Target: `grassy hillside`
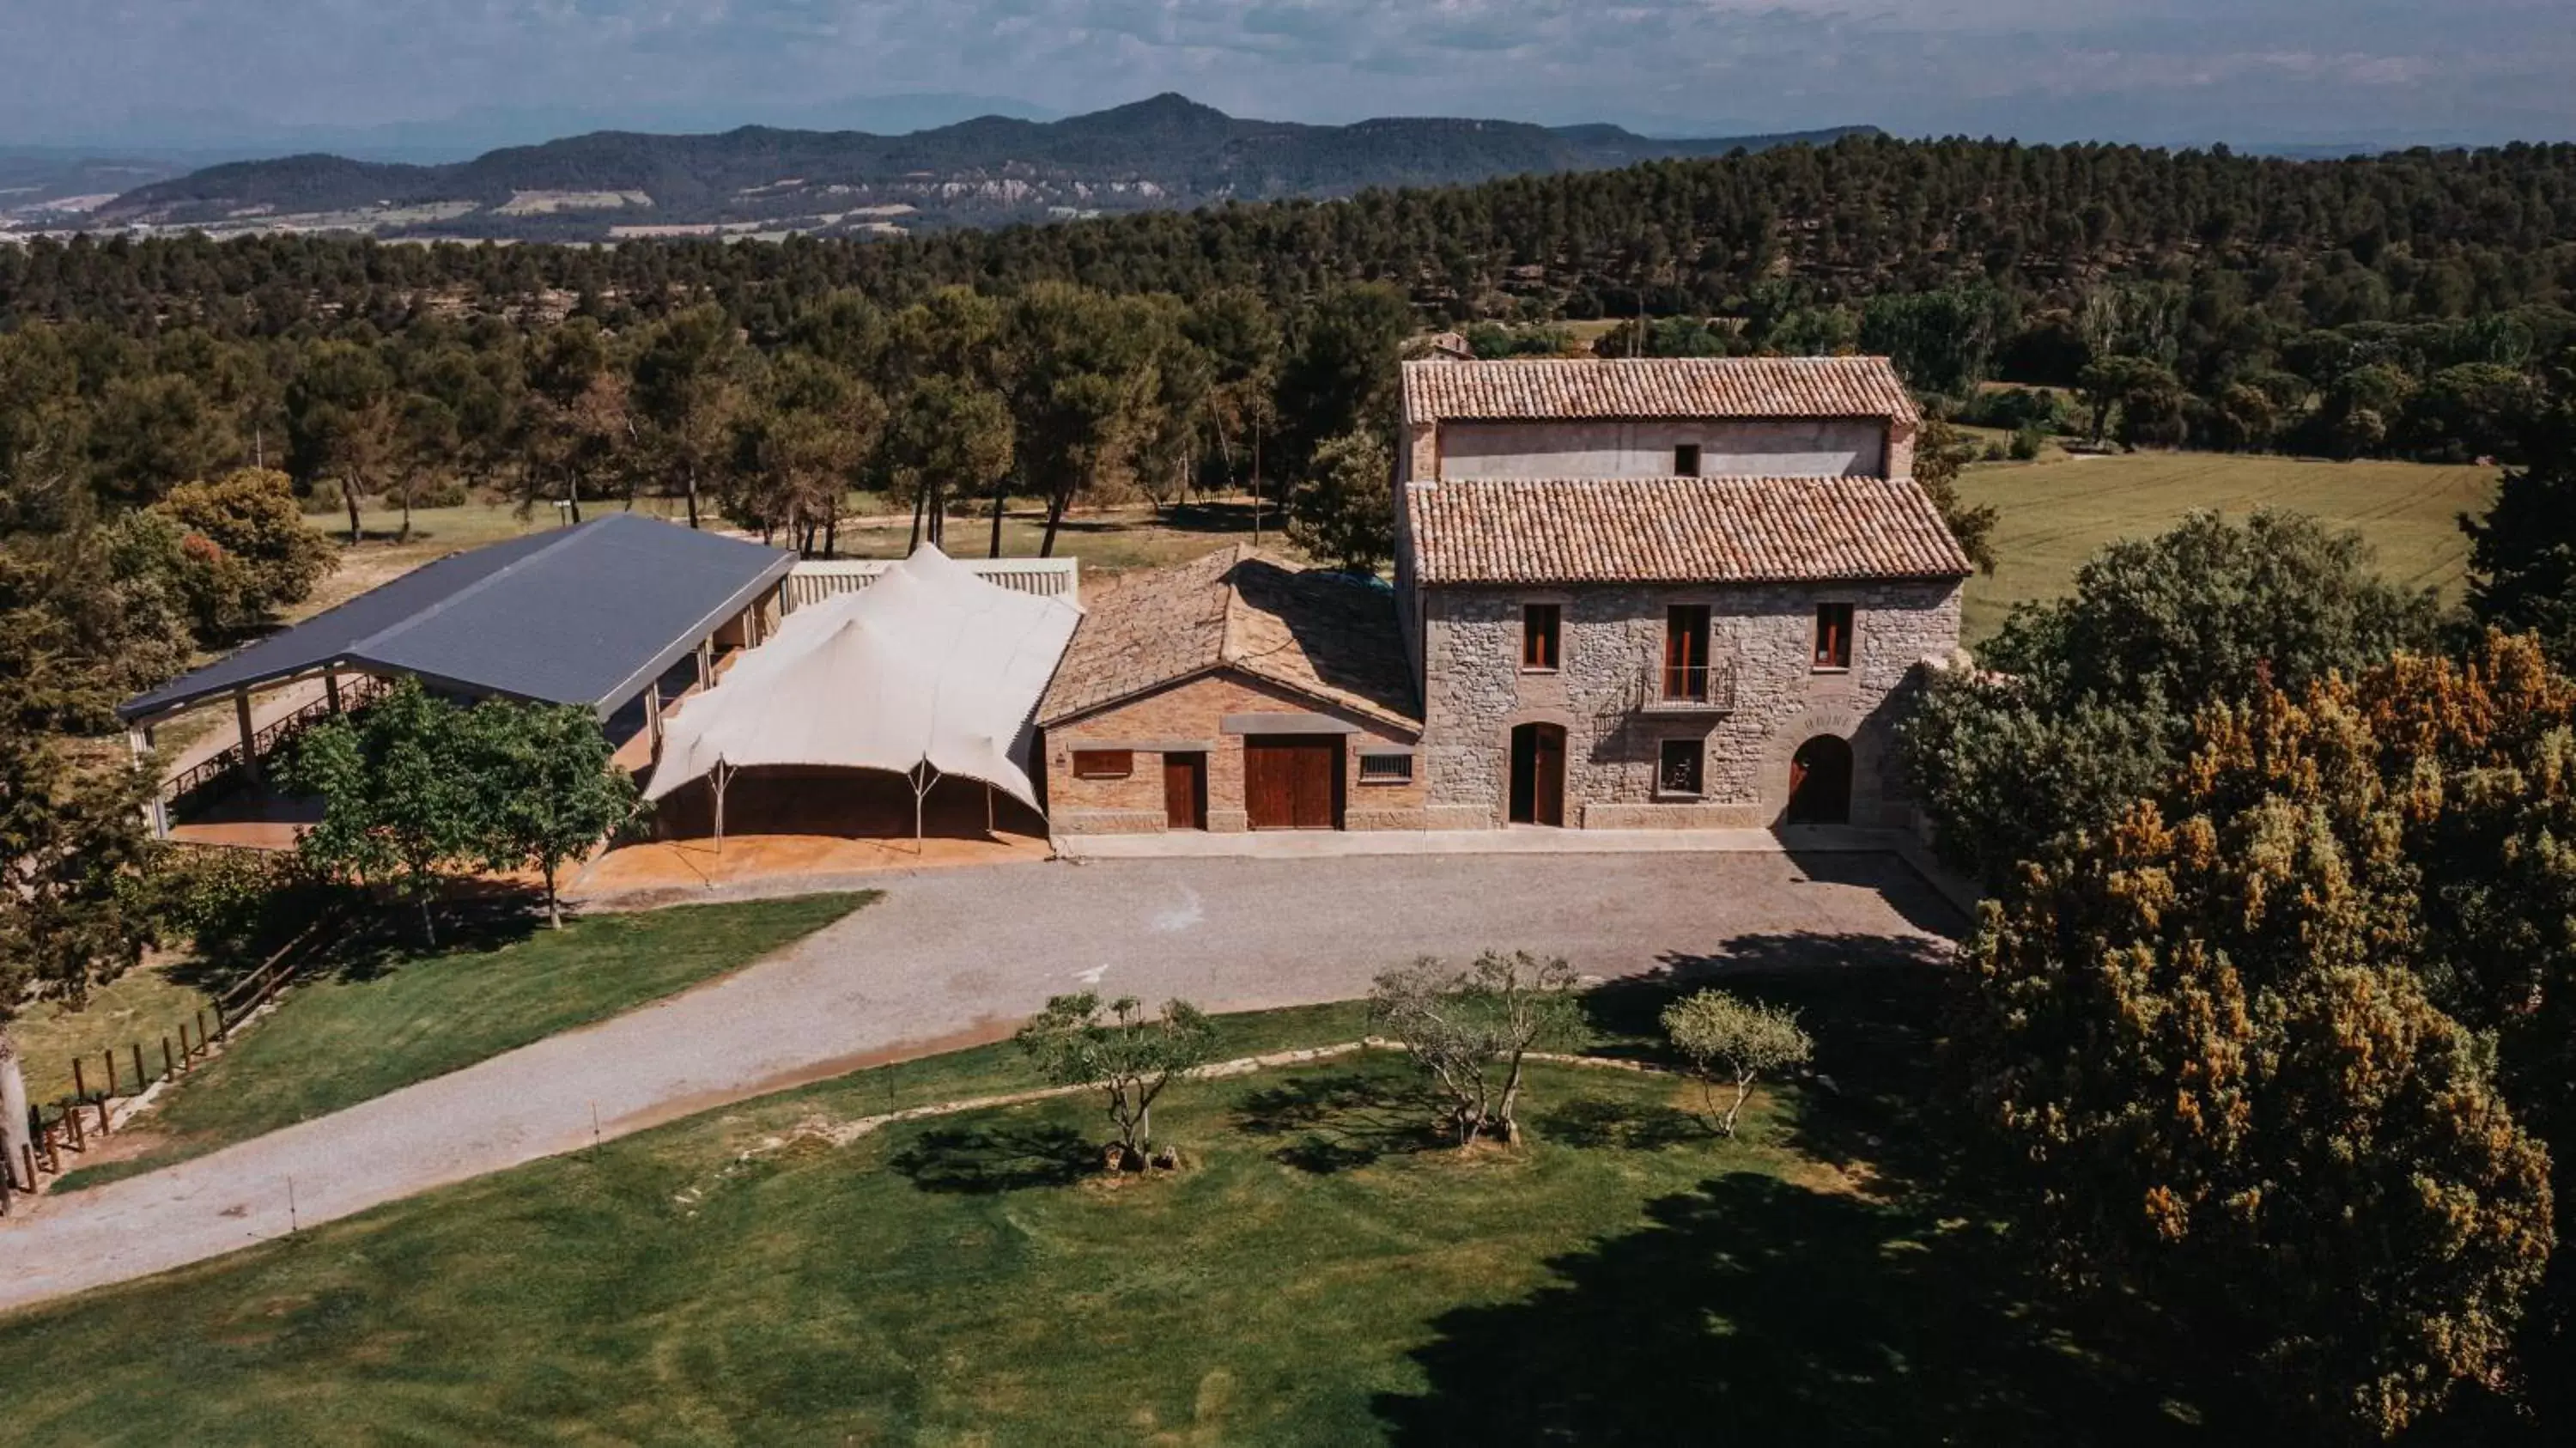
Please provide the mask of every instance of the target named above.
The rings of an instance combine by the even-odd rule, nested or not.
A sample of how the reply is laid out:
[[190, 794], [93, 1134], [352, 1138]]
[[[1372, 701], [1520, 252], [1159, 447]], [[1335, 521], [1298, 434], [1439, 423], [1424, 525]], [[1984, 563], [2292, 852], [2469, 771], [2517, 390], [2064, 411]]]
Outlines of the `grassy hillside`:
[[2002, 511], [1995, 542], [2002, 562], [1995, 574], [1974, 579], [1968, 587], [1965, 633], [1971, 644], [1992, 634], [2014, 602], [2057, 596], [2071, 589], [2076, 568], [2097, 549], [2115, 539], [2153, 535], [2195, 509], [2217, 509], [2237, 517], [2262, 504], [2305, 511], [2338, 526], [2360, 529], [2375, 547], [2381, 572], [2408, 585], [2435, 588], [2446, 601], [2458, 598], [2465, 572], [2468, 542], [2457, 526], [2458, 514], [2486, 510], [2498, 471], [2492, 468], [2384, 462], [2337, 462], [2182, 452], [1973, 467], [1962, 477], [1961, 492], [1971, 502], [1993, 504]]

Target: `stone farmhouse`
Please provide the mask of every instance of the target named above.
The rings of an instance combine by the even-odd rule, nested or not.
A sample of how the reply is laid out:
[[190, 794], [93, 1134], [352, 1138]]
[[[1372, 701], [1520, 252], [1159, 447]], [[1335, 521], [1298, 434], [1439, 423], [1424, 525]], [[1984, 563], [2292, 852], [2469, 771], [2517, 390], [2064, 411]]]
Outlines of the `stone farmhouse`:
[[1910, 473], [1918, 413], [1884, 358], [1468, 360], [1441, 357], [1404, 364], [1393, 589], [1230, 549], [1095, 598], [1040, 711], [1050, 816], [1058, 833], [1183, 829], [1715, 828], [1810, 822], [1900, 827], [1912, 819], [1894, 763], [1893, 729], [1918, 668], [1956, 652], [1967, 559]]

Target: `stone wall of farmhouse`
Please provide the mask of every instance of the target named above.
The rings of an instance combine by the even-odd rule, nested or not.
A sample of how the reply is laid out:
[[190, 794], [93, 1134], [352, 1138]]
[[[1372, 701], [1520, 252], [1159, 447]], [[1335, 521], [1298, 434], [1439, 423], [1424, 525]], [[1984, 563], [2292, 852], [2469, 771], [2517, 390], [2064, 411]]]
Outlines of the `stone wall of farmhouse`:
[[[1499, 827], [1507, 817], [1511, 730], [1522, 723], [1552, 723], [1567, 730], [1566, 823], [1597, 828], [1769, 826], [1779, 821], [1787, 802], [1791, 756], [1810, 737], [1833, 734], [1854, 746], [1852, 823], [1900, 827], [1912, 820], [1896, 762], [1893, 731], [1921, 661], [1948, 657], [1959, 646], [1960, 588], [1955, 582], [1890, 582], [1843, 585], [1685, 586], [1593, 586], [1568, 589], [1449, 587], [1422, 590], [1426, 728], [1418, 770], [1428, 791], [1427, 820], [1434, 829]], [[1647, 712], [1637, 707], [1656, 686], [1668, 605], [1705, 604], [1711, 611], [1712, 658], [1736, 666], [1735, 706], [1724, 712]], [[1704, 790], [1697, 799], [1662, 797], [1655, 788], [1661, 742], [1675, 737], [1705, 740]], [[1520, 669], [1522, 609], [1527, 602], [1556, 602], [1562, 610], [1559, 670], [1533, 673]], [[1853, 667], [1843, 673], [1813, 669], [1815, 610], [1824, 601], [1854, 605]]]
[[[1359, 732], [1343, 735], [1344, 827], [1348, 829], [1421, 829], [1424, 794], [1418, 759], [1413, 780], [1401, 784], [1361, 783], [1359, 762], [1363, 753], [1411, 751], [1414, 736], [1353, 712], [1330, 709], [1293, 692], [1226, 671], [1180, 682], [1115, 706], [1045, 729], [1044, 746], [1049, 821], [1056, 835], [1163, 832], [1167, 827], [1162, 756], [1166, 751], [1205, 753], [1207, 764], [1207, 826], [1210, 832], [1242, 832], [1249, 827], [1244, 798], [1244, 735], [1224, 732], [1227, 715], [1291, 714], [1347, 723]], [[1121, 779], [1076, 779], [1071, 756], [1076, 749], [1124, 749], [1133, 753], [1133, 772]]]

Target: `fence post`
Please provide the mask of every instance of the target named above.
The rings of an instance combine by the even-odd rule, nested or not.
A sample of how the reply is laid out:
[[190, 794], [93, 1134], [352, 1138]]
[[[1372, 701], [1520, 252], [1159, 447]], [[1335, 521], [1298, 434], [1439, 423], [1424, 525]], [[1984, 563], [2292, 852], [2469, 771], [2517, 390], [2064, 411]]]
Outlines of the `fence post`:
[[82, 1059], [76, 1057], [72, 1065], [75, 1087], [74, 1096], [75, 1100], [86, 1100], [87, 1093]]
[[103, 1137], [111, 1133], [109, 1100], [103, 1096], [97, 1102], [98, 1121], [97, 1134]]
[[118, 1094], [118, 1082], [116, 1060], [112, 1047], [103, 1052], [108, 1083], [102, 1100], [112, 1098]]
[[65, 1109], [63, 1123], [72, 1150], [77, 1153], [86, 1154], [86, 1140], [77, 1103]]
[[166, 1034], [160, 1039], [165, 1066], [165, 1077], [176, 1077], [176, 1067], [169, 1038]]
[[26, 1190], [32, 1192], [36, 1189], [38, 1181], [33, 1143], [22, 1143], [21, 1150], [25, 1174]]
[[209, 1037], [205, 1023], [204, 1012], [201, 1008], [195, 1014], [200, 1055], [204, 1053], [208, 1047]]

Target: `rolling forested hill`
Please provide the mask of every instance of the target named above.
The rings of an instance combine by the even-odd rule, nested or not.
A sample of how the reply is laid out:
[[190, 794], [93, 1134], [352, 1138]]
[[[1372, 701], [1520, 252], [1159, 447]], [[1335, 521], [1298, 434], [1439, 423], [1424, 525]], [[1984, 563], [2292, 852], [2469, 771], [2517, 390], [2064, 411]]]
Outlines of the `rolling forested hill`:
[[224, 165], [131, 191], [97, 213], [99, 223], [253, 228], [316, 222], [389, 233], [558, 238], [724, 231], [875, 232], [1042, 219], [1097, 212], [1181, 208], [1221, 201], [1345, 195], [1370, 187], [1449, 185], [1506, 175], [1563, 173], [1833, 139], [1859, 128], [1789, 135], [1658, 141], [1607, 124], [1558, 128], [1476, 119], [1383, 119], [1329, 127], [1236, 118], [1173, 94], [1046, 124], [993, 116], [900, 136], [747, 127], [711, 136], [604, 132], [493, 152], [452, 166], [383, 165], [318, 154]]

